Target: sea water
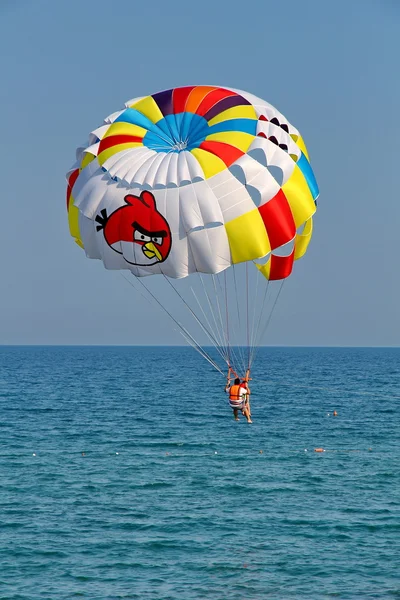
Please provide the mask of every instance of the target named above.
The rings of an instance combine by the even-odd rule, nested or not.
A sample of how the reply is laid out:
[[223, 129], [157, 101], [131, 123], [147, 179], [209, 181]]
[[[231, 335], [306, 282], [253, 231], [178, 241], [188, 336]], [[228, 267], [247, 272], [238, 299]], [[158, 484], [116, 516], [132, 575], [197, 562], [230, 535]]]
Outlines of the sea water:
[[399, 349], [262, 348], [258, 354], [251, 384], [253, 425], [234, 421], [224, 390], [225, 379], [189, 347], [0, 347], [0, 599], [5, 600], [73, 599], [208, 600], [400, 598]]

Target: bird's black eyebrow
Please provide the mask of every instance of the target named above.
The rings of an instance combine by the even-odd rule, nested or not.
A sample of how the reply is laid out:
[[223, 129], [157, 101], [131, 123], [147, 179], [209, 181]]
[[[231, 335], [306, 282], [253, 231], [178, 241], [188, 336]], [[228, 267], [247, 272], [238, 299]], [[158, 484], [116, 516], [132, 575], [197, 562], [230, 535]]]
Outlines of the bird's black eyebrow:
[[131, 224], [139, 233], [143, 234], [149, 237], [165, 237], [168, 235], [166, 231], [149, 231], [144, 228], [141, 226], [135, 221]]

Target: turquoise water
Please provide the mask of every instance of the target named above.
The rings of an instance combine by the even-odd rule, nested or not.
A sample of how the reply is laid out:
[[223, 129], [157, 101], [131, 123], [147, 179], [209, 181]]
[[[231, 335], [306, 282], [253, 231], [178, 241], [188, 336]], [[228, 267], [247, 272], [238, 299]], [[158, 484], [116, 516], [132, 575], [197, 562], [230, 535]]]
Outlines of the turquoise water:
[[[304, 349], [262, 348], [252, 384], [253, 425], [234, 421], [223, 392], [224, 379], [189, 348], [51, 347], [0, 347], [0, 596], [1, 600], [74, 599], [209, 600], [400, 598], [399, 367], [400, 349]], [[327, 450], [323, 453], [314, 453], [316, 446]]]

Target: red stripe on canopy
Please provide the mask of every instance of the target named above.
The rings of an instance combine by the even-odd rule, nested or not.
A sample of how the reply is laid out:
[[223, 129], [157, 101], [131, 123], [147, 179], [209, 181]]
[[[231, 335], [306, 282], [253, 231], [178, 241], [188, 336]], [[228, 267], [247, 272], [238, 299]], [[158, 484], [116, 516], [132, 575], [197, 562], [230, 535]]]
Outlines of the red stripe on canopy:
[[194, 88], [196, 86], [187, 86], [189, 87], [175, 88], [173, 92], [173, 110], [175, 114], [182, 113], [180, 112], [185, 112], [185, 107], [187, 99], [190, 93]]
[[203, 150], [207, 151], [215, 155], [223, 161], [228, 168], [231, 165], [237, 160], [244, 154], [241, 150], [229, 144], [221, 142], [213, 141], [205, 141], [200, 144], [199, 148]]
[[279, 189], [279, 192], [270, 200], [258, 208], [265, 225], [271, 245], [271, 249], [273, 250], [291, 241], [295, 236], [296, 232], [296, 228], [291, 210], [289, 204], [283, 191]]
[[72, 189], [79, 175], [80, 169], [78, 168], [72, 172], [68, 179], [67, 191], [66, 198], [67, 205], [67, 209], [68, 211]]
[[281, 280], [287, 278], [291, 274], [293, 266], [294, 258], [294, 248], [292, 252], [289, 256], [283, 256], [271, 255], [271, 262], [270, 269], [269, 280]]
[[98, 155], [105, 150], [116, 145], [124, 144], [129, 143], [133, 143], [142, 142], [143, 138], [138, 136], [126, 135], [113, 135], [115, 136], [110, 136], [102, 139], [100, 143], [98, 151]]

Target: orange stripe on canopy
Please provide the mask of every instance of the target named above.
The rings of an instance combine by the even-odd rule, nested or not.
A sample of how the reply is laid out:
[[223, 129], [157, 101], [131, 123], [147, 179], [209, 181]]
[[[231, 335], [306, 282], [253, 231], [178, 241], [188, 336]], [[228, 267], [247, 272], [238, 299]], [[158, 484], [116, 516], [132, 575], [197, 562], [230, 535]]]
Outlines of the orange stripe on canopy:
[[188, 97], [185, 108], [186, 112], [196, 113], [198, 108], [200, 104], [203, 100], [208, 94], [216, 89], [215, 87], [207, 86], [200, 86], [193, 88]]
[[218, 102], [223, 99], [227, 97], [236, 95], [235, 92], [227, 90], [221, 88], [217, 88], [208, 94], [201, 103], [197, 109], [196, 113], [201, 116], [203, 116]]

